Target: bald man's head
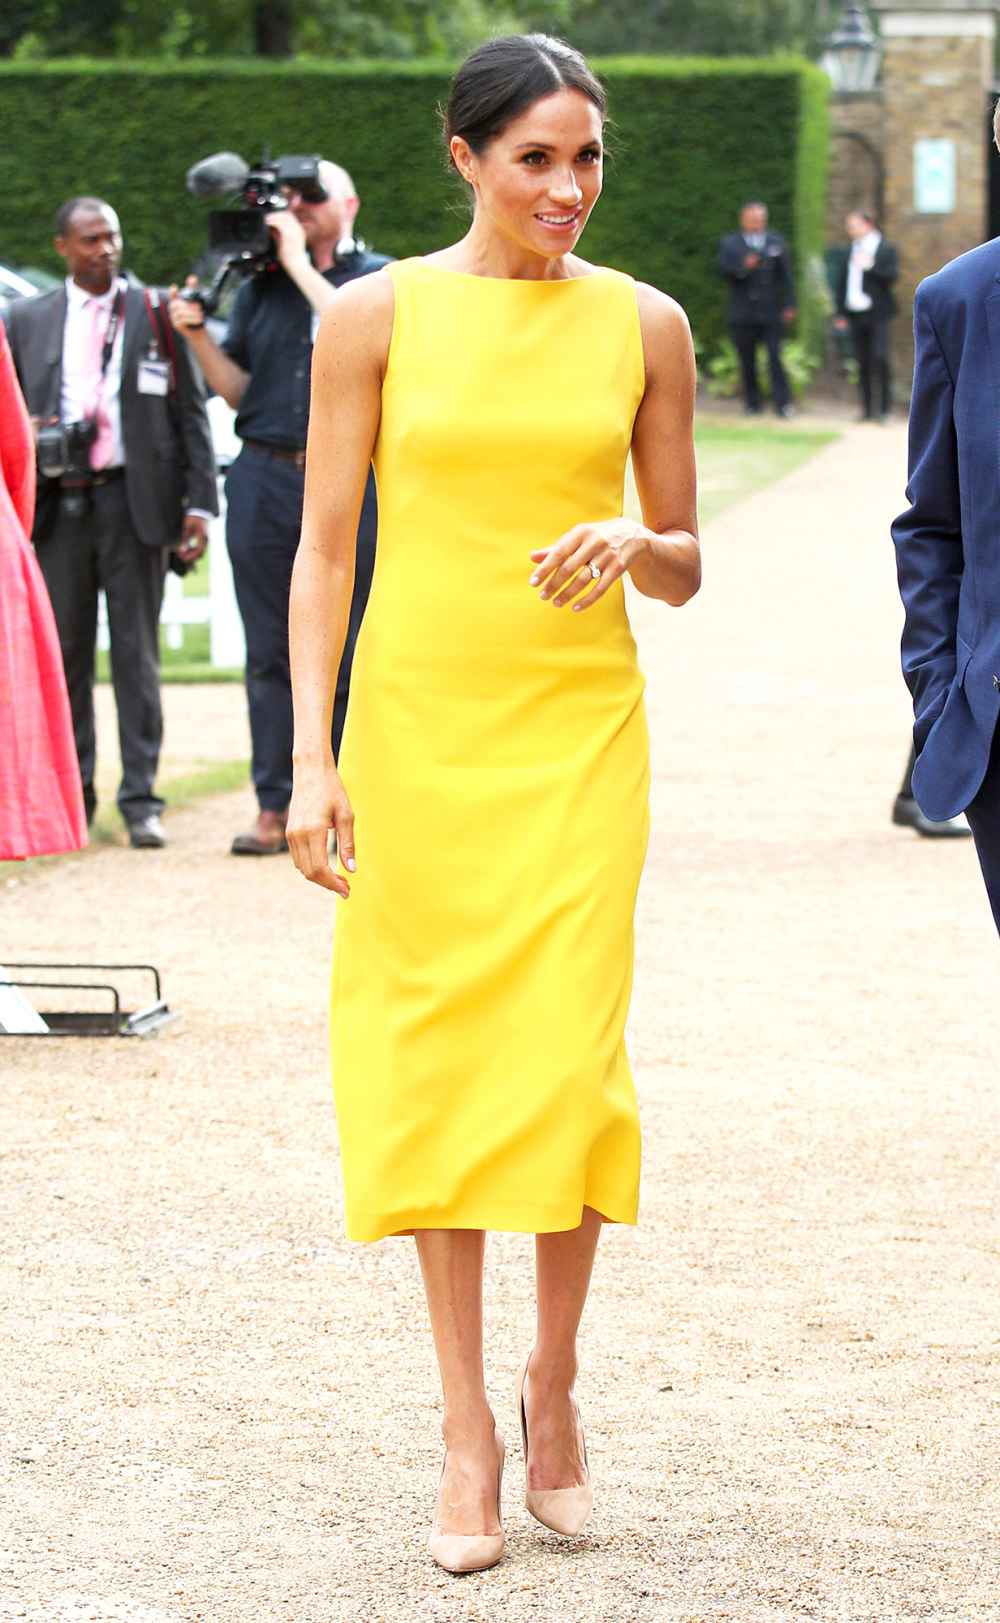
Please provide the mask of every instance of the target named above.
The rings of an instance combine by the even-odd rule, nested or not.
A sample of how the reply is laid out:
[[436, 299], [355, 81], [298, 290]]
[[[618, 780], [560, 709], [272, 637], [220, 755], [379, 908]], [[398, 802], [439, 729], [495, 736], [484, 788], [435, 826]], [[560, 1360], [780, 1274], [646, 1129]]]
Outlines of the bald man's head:
[[322, 185], [330, 197], [339, 200], [357, 199], [357, 192], [352, 178], [345, 168], [329, 160], [321, 159], [319, 165], [319, 174]]
[[318, 165], [320, 181], [328, 195], [323, 203], [308, 202], [293, 188], [284, 188], [292, 212], [302, 225], [308, 246], [314, 257], [324, 257], [328, 251], [336, 251], [337, 245], [353, 239], [353, 230], [359, 203], [352, 178], [344, 167], [322, 158]]

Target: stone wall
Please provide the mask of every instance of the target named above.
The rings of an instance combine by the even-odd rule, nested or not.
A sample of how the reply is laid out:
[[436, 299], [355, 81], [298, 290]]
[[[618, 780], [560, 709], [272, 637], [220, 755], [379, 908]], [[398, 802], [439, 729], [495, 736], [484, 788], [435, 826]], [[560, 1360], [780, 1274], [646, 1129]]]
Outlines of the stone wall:
[[[951, 4], [922, 5], [919, 0], [904, 7], [874, 0], [882, 19], [884, 127], [886, 178], [884, 232], [900, 249], [901, 273], [898, 289], [900, 316], [894, 324], [894, 349], [898, 392], [905, 398], [912, 372], [912, 297], [918, 282], [956, 256], [981, 243], [988, 234], [988, 170], [984, 122], [985, 94], [992, 80], [994, 18], [990, 9]], [[946, 214], [918, 214], [914, 198], [914, 143], [922, 139], [949, 139], [956, 147], [956, 193], [954, 210]]]
[[878, 165], [864, 143], [869, 143], [880, 156], [884, 149], [884, 102], [880, 91], [867, 94], [833, 99], [831, 103], [831, 152], [827, 212], [827, 242], [832, 245], [845, 241], [844, 219], [851, 209], [861, 208], [877, 214], [878, 190]]

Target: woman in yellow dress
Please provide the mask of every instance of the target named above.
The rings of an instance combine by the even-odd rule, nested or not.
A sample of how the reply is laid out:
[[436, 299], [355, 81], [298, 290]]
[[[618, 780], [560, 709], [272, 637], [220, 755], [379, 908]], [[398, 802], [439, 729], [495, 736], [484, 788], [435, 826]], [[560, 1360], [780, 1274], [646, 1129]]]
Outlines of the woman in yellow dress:
[[[641, 593], [679, 607], [700, 585], [692, 432], [694, 361], [686, 318], [670, 297], [573, 253], [601, 187], [605, 93], [580, 55], [561, 42], [529, 34], [494, 40], [475, 51], [455, 76], [445, 122], [450, 159], [473, 196], [474, 220], [462, 241], [422, 258], [399, 262], [344, 289], [320, 326], [314, 361], [303, 527], [290, 598], [296, 754], [287, 839], [300, 872], [338, 895], [332, 998], [333, 1074], [350, 1237], [415, 1236], [443, 1387], [445, 1457], [430, 1548], [447, 1571], [481, 1570], [503, 1555], [499, 1497], [504, 1448], [486, 1393], [482, 1339], [483, 1236], [488, 1228], [536, 1234], [537, 1333], [517, 1389], [530, 1511], [548, 1527], [573, 1534], [590, 1514], [592, 1492], [575, 1392], [577, 1335], [601, 1224], [637, 1220], [640, 1129], [623, 1036], [632, 976], [634, 903], [647, 841], [648, 753], [640, 671], [626, 613], [623, 576]], [[352, 592], [354, 539], [369, 461], [375, 463], [380, 517], [374, 584], [355, 656], [350, 705], [339, 763], [330, 752], [331, 705]], [[622, 517], [624, 477], [630, 451], [645, 522]], [[337, 867], [327, 857], [330, 830], [337, 835]]]

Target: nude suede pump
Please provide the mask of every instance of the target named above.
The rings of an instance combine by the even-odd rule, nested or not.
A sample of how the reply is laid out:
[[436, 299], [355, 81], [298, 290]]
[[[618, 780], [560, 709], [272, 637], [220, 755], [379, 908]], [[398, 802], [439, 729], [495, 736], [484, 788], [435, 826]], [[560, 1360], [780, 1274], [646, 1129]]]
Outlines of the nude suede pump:
[[437, 1529], [436, 1517], [429, 1538], [428, 1547], [433, 1560], [444, 1570], [456, 1575], [484, 1571], [498, 1564], [503, 1556], [505, 1544], [501, 1511], [501, 1489], [505, 1458], [505, 1443], [500, 1431], [495, 1432], [499, 1455], [497, 1490], [497, 1509], [500, 1531], [496, 1534], [462, 1535], [442, 1533]]
[[526, 1479], [525, 1504], [530, 1514], [542, 1525], [555, 1532], [568, 1536], [576, 1535], [583, 1529], [593, 1510], [593, 1494], [585, 1443], [584, 1456], [587, 1478], [586, 1484], [557, 1489], [533, 1489], [527, 1484], [528, 1454], [527, 1426], [524, 1399], [524, 1387], [530, 1358], [523, 1364], [518, 1381], [517, 1403], [523, 1446]]

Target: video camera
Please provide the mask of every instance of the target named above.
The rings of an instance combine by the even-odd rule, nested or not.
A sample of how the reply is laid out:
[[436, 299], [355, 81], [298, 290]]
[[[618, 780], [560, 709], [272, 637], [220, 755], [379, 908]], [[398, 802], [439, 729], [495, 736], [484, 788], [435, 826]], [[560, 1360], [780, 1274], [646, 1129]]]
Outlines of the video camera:
[[233, 275], [251, 275], [275, 269], [277, 262], [273, 237], [265, 222], [265, 215], [288, 207], [284, 188], [297, 192], [308, 203], [323, 203], [330, 196], [320, 177], [319, 156], [289, 155], [272, 160], [266, 149], [257, 166], [250, 168], [238, 154], [221, 151], [194, 164], [186, 174], [187, 191], [200, 198], [228, 198], [231, 206], [209, 212], [209, 254], [216, 268], [207, 291], [192, 289], [181, 295], [200, 303], [208, 315], [217, 308], [225, 282]]

